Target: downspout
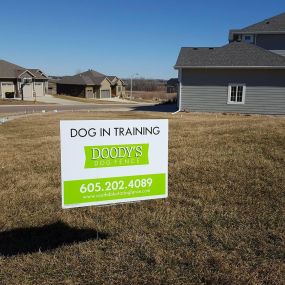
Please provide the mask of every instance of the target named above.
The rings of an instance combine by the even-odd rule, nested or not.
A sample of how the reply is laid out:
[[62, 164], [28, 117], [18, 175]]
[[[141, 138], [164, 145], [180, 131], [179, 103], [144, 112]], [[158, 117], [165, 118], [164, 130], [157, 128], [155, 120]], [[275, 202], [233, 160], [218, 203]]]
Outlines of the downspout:
[[180, 68], [178, 72], [179, 89], [178, 105], [178, 110], [171, 114], [173, 115], [179, 112], [181, 112], [181, 99], [182, 83], [182, 68]]

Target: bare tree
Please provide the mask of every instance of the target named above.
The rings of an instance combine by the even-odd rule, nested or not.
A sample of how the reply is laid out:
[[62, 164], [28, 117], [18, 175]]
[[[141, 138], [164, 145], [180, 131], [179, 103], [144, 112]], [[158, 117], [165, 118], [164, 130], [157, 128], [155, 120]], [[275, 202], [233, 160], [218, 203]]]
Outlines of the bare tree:
[[[163, 91], [165, 90], [166, 82], [165, 80], [154, 79], [136, 78], [134, 79], [133, 80], [133, 91]], [[130, 90], [130, 79], [126, 79], [125, 81], [127, 84], [126, 89], [129, 90]]]

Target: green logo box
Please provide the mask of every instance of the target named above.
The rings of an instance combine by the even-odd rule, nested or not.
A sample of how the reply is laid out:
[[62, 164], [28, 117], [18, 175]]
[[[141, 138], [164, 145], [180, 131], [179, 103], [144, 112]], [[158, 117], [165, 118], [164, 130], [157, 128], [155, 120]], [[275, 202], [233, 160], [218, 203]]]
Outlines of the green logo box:
[[95, 168], [116, 167], [125, 166], [144, 165], [149, 164], [148, 151], [149, 153], [149, 144], [127, 144], [123, 145], [111, 145], [89, 146], [84, 146], [85, 156], [85, 168]]
[[160, 196], [162, 197], [167, 195], [166, 184], [166, 174], [163, 173], [159, 174], [154, 174], [130, 176], [116, 177], [106, 178], [90, 179], [78, 180], [64, 181], [63, 185], [64, 187], [64, 206], [69, 206], [88, 203], [97, 203], [104, 204], [103, 201], [111, 201], [119, 203], [124, 202], [124, 199], [130, 199], [155, 196], [155, 197]]

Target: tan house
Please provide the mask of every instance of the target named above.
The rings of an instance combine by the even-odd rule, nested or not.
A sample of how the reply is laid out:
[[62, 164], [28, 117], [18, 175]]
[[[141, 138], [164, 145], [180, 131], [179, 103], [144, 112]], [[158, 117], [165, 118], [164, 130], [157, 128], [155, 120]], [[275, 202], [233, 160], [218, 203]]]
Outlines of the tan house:
[[28, 69], [0, 59], [0, 99], [13, 98], [21, 98], [23, 94], [23, 99], [27, 98], [44, 96], [47, 90], [48, 78], [41, 70], [37, 69]]
[[112, 97], [120, 97], [125, 96], [125, 85], [124, 81], [119, 78], [116, 76], [108, 76], [109, 80], [110, 80], [111, 84]]
[[107, 76], [101, 73], [97, 72], [93, 70], [88, 70], [88, 71], [71, 76], [66, 76], [57, 82], [57, 94], [63, 94], [80, 97], [101, 99], [102, 98], [111, 98], [111, 82]]

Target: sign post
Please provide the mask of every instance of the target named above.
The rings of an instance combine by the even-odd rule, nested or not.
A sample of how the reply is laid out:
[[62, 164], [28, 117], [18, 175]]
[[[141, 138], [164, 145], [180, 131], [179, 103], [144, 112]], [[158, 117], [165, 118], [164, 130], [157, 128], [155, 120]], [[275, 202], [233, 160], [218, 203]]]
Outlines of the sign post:
[[60, 121], [61, 154], [62, 208], [69, 208], [130, 202], [162, 198], [166, 198], [168, 194], [168, 120], [81, 120], [67, 121]]

